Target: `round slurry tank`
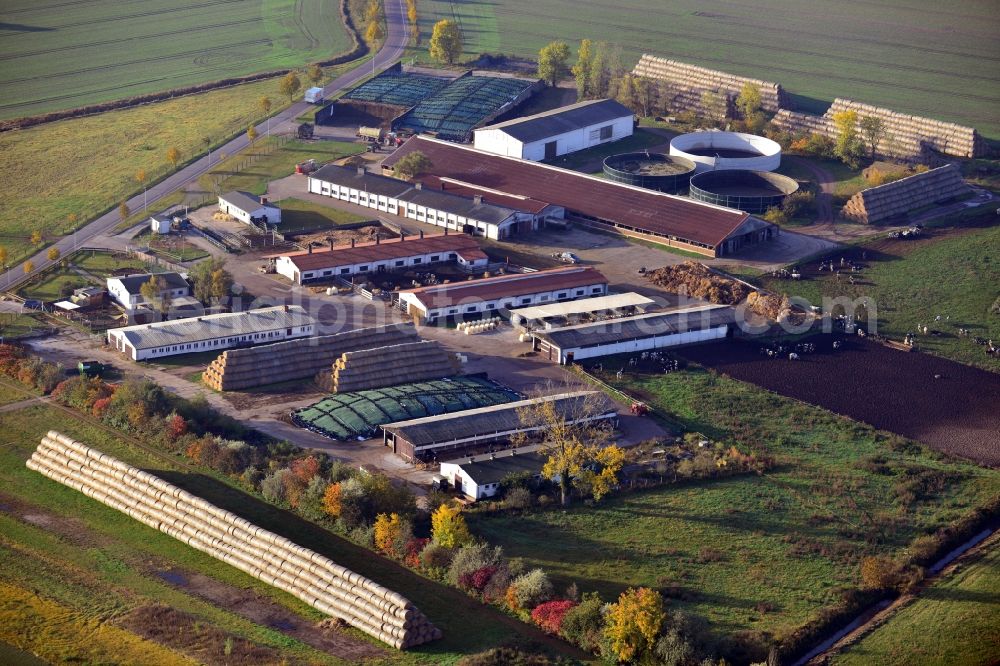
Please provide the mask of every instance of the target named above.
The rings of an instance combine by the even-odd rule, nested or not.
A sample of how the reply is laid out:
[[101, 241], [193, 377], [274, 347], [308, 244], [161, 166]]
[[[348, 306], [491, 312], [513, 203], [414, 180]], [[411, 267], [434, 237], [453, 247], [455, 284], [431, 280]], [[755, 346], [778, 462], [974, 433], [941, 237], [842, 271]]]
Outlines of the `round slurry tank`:
[[712, 130], [684, 134], [676, 137], [670, 141], [670, 155], [687, 159], [695, 162], [698, 173], [711, 170], [736, 169], [759, 171], [773, 171], [781, 165], [781, 146], [776, 142], [765, 137], [743, 133]]
[[778, 174], [762, 171], [738, 170], [725, 169], [700, 173], [691, 178], [689, 195], [692, 199], [744, 211], [751, 214], [763, 214], [768, 208], [780, 206], [786, 197], [798, 190], [798, 184], [794, 179]]
[[607, 178], [612, 181], [673, 194], [686, 192], [691, 175], [695, 174], [696, 164], [689, 159], [658, 153], [651, 153], [647, 151], [612, 155], [603, 160], [603, 171]]

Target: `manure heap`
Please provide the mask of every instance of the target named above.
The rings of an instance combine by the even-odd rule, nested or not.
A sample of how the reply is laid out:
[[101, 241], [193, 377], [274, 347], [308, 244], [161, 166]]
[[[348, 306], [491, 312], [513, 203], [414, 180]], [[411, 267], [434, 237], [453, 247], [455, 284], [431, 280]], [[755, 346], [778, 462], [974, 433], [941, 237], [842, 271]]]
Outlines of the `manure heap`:
[[325, 557], [251, 523], [149, 473], [133, 467], [54, 431], [49, 431], [27, 463], [27, 467], [192, 546], [298, 598], [322, 612], [332, 615], [398, 649], [412, 647], [440, 638], [442, 633], [403, 596], [337, 564]]
[[846, 218], [863, 223], [873, 223], [905, 215], [909, 211], [953, 199], [968, 193], [969, 189], [963, 180], [959, 167], [953, 163], [879, 186], [863, 190], [852, 196], [844, 206], [841, 213]]
[[203, 382], [214, 390], [223, 391], [240, 390], [297, 379], [311, 378], [324, 367], [329, 368], [345, 353], [359, 350], [398, 344], [418, 340], [416, 329], [411, 322], [363, 329], [325, 336], [321, 336], [246, 348], [227, 350], [210, 363], [203, 374]]
[[332, 370], [320, 372], [314, 382], [323, 390], [335, 393], [381, 388], [398, 384], [438, 379], [460, 374], [460, 367], [456, 355], [446, 351], [437, 341], [417, 341], [385, 346], [371, 347], [371, 343], [362, 349], [344, 353], [332, 364]]

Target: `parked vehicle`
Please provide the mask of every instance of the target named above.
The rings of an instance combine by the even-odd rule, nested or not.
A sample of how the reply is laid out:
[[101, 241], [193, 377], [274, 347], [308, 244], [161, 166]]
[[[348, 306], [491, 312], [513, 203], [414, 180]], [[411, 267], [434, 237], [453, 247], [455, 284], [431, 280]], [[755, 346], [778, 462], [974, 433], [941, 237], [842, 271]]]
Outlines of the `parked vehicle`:
[[304, 94], [304, 101], [308, 103], [319, 104], [324, 102], [323, 88], [319, 87], [313, 87], [306, 90]]
[[579, 263], [580, 261], [579, 257], [573, 253], [563, 251], [565, 252], [560, 252], [554, 253], [550, 256], [564, 263], [575, 264]]

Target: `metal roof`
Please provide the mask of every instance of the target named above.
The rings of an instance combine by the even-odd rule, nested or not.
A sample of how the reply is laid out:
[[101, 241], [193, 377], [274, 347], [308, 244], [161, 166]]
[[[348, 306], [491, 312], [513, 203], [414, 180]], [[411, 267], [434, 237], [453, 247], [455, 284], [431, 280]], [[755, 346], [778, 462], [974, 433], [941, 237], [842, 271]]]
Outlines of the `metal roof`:
[[318, 180], [384, 196], [468, 218], [492, 224], [500, 224], [517, 212], [513, 209], [482, 202], [477, 204], [476, 199], [434, 189], [427, 188], [394, 178], [360, 171], [356, 168], [330, 165], [315, 171], [310, 177]]
[[735, 310], [729, 306], [711, 305], [684, 309], [670, 312], [639, 315], [536, 332], [533, 336], [562, 350], [587, 347], [603, 344], [633, 340], [697, 330], [703, 330], [726, 324], [733, 324], [736, 320]]
[[500, 482], [509, 475], [514, 474], [529, 473], [535, 475], [540, 474], [548, 457], [536, 451], [528, 452], [519, 452], [511, 450], [497, 455], [493, 458], [480, 459], [470, 463], [466, 458], [447, 462], [459, 466], [471, 480], [479, 486]]
[[514, 78], [479, 76], [462, 76], [449, 83], [446, 87], [427, 96], [395, 123], [393, 128], [402, 128], [415, 132], [434, 132], [442, 137], [455, 140], [465, 140], [471, 129], [480, 123], [492, 118], [517, 99], [536, 82]]
[[631, 118], [635, 115], [632, 111], [617, 101], [609, 99], [600, 99], [580, 102], [529, 116], [514, 119], [477, 129], [476, 131], [499, 130], [524, 143], [530, 143], [598, 124], [613, 121], [624, 117]]
[[235, 313], [226, 313], [132, 326], [110, 330], [110, 334], [121, 334], [135, 350], [156, 348], [222, 338], [226, 338], [314, 324], [315, 320], [301, 306], [291, 305], [265, 308]]
[[744, 212], [618, 183], [549, 165], [502, 156], [425, 136], [416, 136], [407, 141], [383, 162], [383, 168], [392, 168], [399, 159], [414, 151], [421, 151], [431, 160], [433, 176], [453, 178], [508, 193], [523, 195], [564, 207], [570, 211], [625, 228], [654, 234], [715, 248], [736, 231], [749, 216]]
[[474, 238], [466, 234], [455, 233], [447, 235], [436, 235], [404, 240], [396, 239], [340, 247], [311, 253], [302, 252], [280, 255], [289, 257], [296, 267], [304, 271], [392, 260], [434, 253], [456, 253], [467, 261], [488, 258]]
[[276, 209], [279, 207], [271, 203], [262, 203], [260, 198], [250, 193], [241, 191], [232, 191], [219, 196], [220, 199], [230, 204], [247, 213], [255, 211], [262, 207], [272, 208]]
[[515, 297], [600, 284], [607, 285], [607, 278], [595, 268], [572, 266], [518, 274], [511, 274], [399, 291], [400, 294], [412, 294], [428, 309], [447, 307], [457, 303], [470, 304], [477, 302], [509, 297]]
[[[522, 417], [523, 409], [542, 403], [552, 402], [558, 413], [566, 420], [584, 419], [588, 421], [606, 418], [616, 413], [616, 409], [598, 391], [576, 391], [467, 410], [444, 415], [431, 416], [383, 425], [383, 429], [411, 443], [416, 450], [438, 443], [486, 437], [494, 434], [541, 427], [545, 425], [543, 418], [529, 413], [527, 423]], [[596, 401], [593, 407], [582, 413], [581, 408], [589, 401]]]
[[648, 306], [657, 304], [654, 300], [634, 292], [620, 294], [608, 295], [565, 302], [553, 303], [510, 310], [511, 317], [518, 316], [526, 320], [530, 320], [564, 316], [633, 307]]
[[155, 274], [148, 273], [134, 274], [107, 278], [108, 282], [115, 280], [119, 281], [130, 295], [136, 295], [140, 293], [141, 286], [154, 277], [163, 279], [165, 284], [165, 289], [189, 289], [190, 286], [181, 274], [174, 272], [155, 273]]

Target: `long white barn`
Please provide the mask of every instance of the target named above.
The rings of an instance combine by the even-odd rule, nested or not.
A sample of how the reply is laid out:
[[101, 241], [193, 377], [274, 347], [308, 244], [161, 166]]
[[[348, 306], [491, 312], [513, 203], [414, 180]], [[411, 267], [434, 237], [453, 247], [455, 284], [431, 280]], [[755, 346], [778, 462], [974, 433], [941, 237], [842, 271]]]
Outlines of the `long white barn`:
[[[308, 189], [310, 193], [326, 196], [455, 231], [500, 240], [535, 230], [544, 224], [546, 217], [555, 215], [554, 211], [545, 210], [538, 213], [533, 213], [486, 202], [481, 194], [468, 197], [426, 187], [421, 183], [414, 184], [394, 178], [368, 173], [364, 169], [328, 165], [309, 175]], [[559, 217], [563, 211], [558, 208]]]
[[683, 345], [703, 343], [726, 338], [735, 325], [735, 311], [730, 306], [708, 305], [636, 316], [533, 332], [533, 346], [543, 357], [561, 364], [571, 364], [575, 361], [624, 353], [633, 353]]
[[124, 327], [107, 331], [107, 343], [135, 361], [198, 352], [213, 351], [311, 336], [315, 333], [315, 320], [299, 305], [264, 308], [242, 312], [220, 314]]

